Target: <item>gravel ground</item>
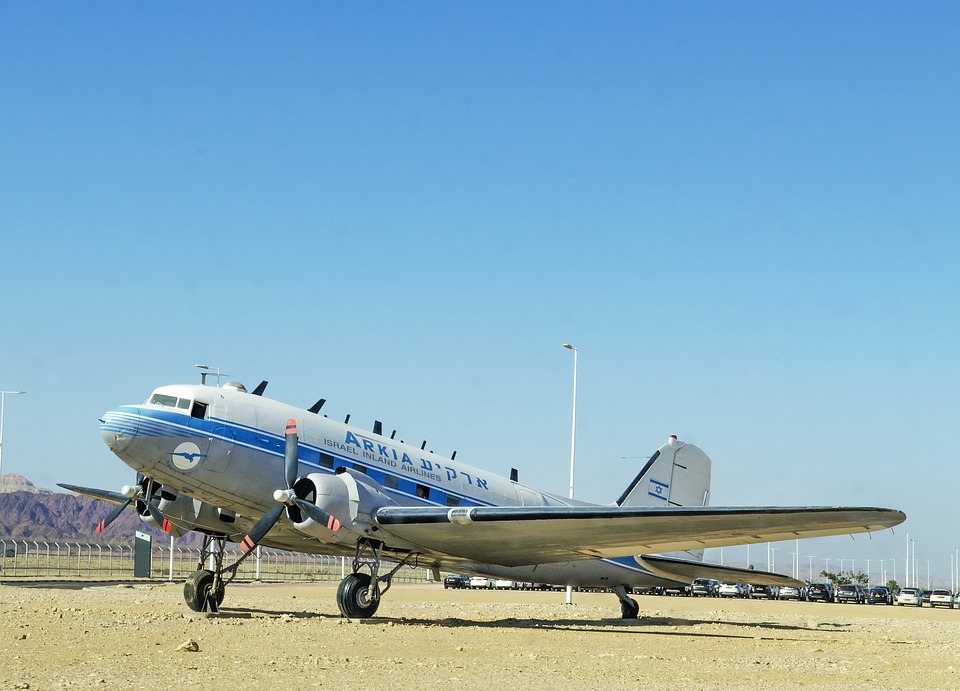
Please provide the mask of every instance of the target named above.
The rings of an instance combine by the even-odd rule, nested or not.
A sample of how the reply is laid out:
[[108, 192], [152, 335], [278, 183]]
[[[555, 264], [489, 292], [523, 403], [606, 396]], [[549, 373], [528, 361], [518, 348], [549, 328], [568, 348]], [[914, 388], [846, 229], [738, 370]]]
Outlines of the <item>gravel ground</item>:
[[0, 586], [0, 689], [98, 688], [253, 687], [406, 689], [452, 686], [462, 689], [514, 688], [587, 689], [838, 689], [960, 689], [960, 610], [640, 596], [641, 619], [628, 622], [619, 619], [619, 605], [612, 594], [575, 593], [573, 606], [564, 604], [564, 593], [446, 591], [436, 585], [397, 585], [386, 595], [376, 618], [368, 620], [341, 619], [335, 603], [335, 584], [231, 584], [220, 615], [201, 615], [185, 608], [178, 585], [143, 584], [75, 589]]

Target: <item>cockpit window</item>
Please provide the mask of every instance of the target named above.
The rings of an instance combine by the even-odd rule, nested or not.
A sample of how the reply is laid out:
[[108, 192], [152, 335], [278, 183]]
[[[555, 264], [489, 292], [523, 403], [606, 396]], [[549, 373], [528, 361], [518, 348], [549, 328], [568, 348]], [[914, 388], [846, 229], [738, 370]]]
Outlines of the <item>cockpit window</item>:
[[192, 402], [189, 398], [180, 398], [166, 394], [154, 393], [147, 403], [168, 407], [177, 408], [183, 410], [190, 410]]

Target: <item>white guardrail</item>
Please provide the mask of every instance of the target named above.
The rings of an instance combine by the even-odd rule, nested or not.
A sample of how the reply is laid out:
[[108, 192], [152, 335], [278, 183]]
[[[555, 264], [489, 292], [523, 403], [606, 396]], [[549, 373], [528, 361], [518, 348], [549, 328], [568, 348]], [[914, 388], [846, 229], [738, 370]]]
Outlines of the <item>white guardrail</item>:
[[[85, 580], [134, 579], [134, 544], [105, 544], [0, 538], [0, 579], [76, 579]], [[308, 554], [258, 547], [257, 552], [246, 559], [238, 569], [237, 579], [273, 581], [338, 581], [349, 572], [351, 558]], [[183, 580], [197, 569], [201, 554], [200, 548], [171, 546], [154, 541], [151, 546], [150, 578], [157, 580]], [[394, 582], [426, 582], [434, 580], [429, 568], [401, 568], [394, 576]], [[224, 555], [224, 565], [233, 564], [243, 554], [233, 545], [228, 545]]]

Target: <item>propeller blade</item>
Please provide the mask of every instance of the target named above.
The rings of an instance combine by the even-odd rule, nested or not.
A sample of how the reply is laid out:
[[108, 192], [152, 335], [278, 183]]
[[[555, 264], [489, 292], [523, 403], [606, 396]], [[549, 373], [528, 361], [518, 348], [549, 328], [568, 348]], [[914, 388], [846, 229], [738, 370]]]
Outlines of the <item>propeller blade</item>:
[[298, 442], [297, 425], [296, 420], [291, 418], [286, 424], [284, 463], [284, 468], [286, 484], [286, 488], [290, 489], [296, 481], [298, 470]]
[[168, 534], [172, 532], [173, 526], [158, 508], [145, 498], [141, 497], [143, 502], [151, 516], [162, 530]]
[[240, 545], [241, 549], [245, 554], [254, 549], [259, 542], [273, 526], [277, 521], [281, 513], [285, 508], [284, 504], [277, 503], [259, 520], [241, 542]]
[[128, 498], [125, 502], [117, 506], [106, 519], [103, 519], [96, 527], [96, 534], [100, 534], [102, 532], [131, 504], [132, 500]]
[[341, 525], [338, 519], [331, 514], [311, 503], [297, 497], [292, 497], [291, 501], [314, 521], [325, 526], [330, 530], [335, 532], [339, 529]]

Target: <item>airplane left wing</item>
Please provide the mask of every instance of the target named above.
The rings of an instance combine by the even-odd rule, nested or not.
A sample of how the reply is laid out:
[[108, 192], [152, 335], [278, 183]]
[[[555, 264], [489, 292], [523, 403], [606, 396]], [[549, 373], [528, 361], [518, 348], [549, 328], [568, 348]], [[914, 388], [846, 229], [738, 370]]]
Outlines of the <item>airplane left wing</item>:
[[61, 483], [56, 483], [62, 488], [99, 500], [117, 504], [123, 504], [129, 501], [127, 496], [117, 492], [73, 485]]
[[432, 552], [440, 552], [477, 562], [511, 566], [646, 554], [873, 531], [901, 524], [907, 516], [899, 510], [866, 507], [666, 507], [553, 506], [549, 507], [384, 507], [375, 512], [375, 519], [383, 531]]

